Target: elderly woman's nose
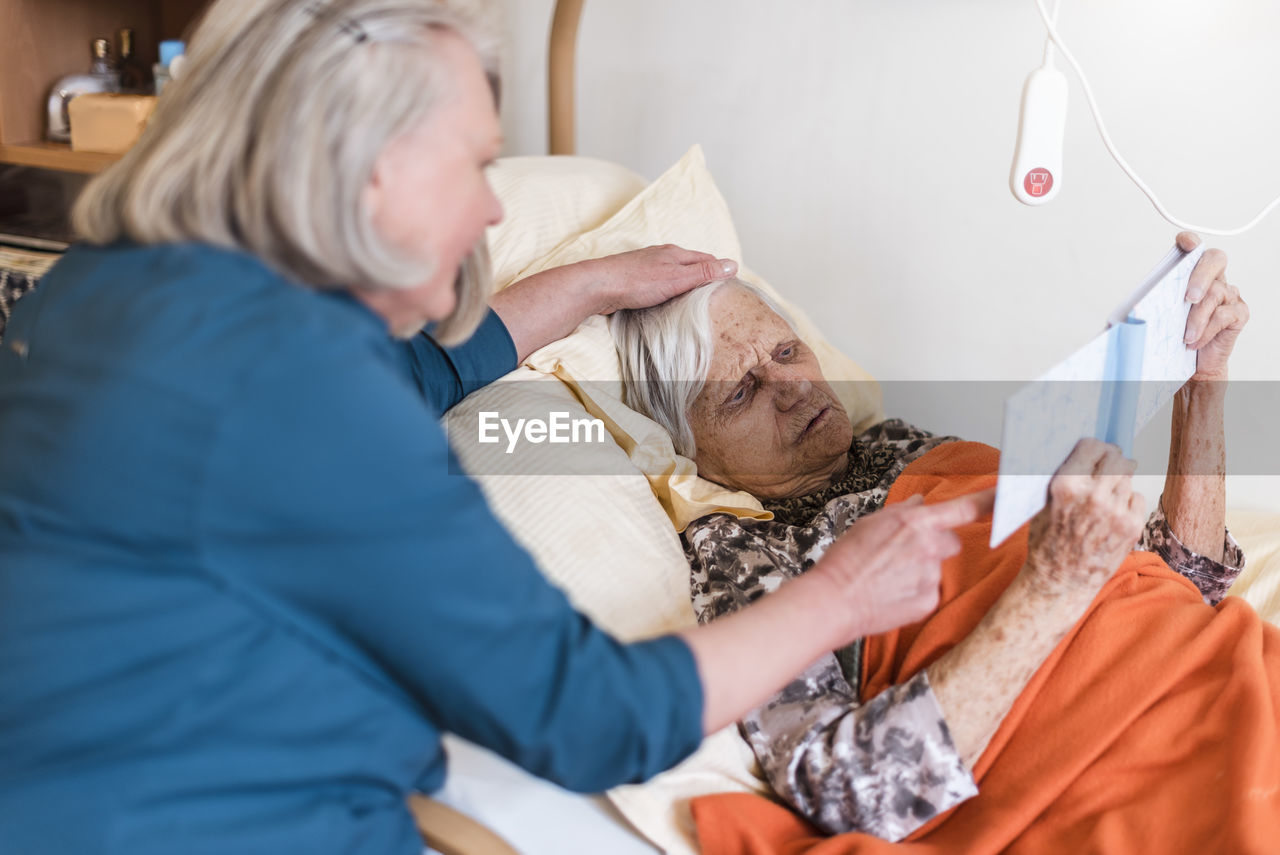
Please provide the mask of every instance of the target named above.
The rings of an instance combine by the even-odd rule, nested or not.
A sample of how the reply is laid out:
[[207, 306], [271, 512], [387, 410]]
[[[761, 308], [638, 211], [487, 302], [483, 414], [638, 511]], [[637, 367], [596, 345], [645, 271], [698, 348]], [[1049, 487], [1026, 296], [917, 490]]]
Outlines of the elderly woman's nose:
[[776, 406], [781, 410], [786, 410], [807, 398], [812, 390], [812, 382], [804, 376], [787, 373], [781, 373], [773, 378], [774, 398]]

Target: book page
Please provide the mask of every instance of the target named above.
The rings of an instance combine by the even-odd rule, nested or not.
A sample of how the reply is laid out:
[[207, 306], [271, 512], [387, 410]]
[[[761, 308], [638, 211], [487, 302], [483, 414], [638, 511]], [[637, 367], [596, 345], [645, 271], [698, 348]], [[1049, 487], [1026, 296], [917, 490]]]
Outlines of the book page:
[[1203, 254], [1204, 248], [1199, 247], [1183, 257], [1168, 275], [1153, 286], [1131, 311], [1131, 316], [1146, 323], [1146, 337], [1142, 362], [1141, 383], [1136, 415], [1135, 433], [1141, 430], [1195, 372], [1196, 353], [1188, 348], [1184, 341], [1186, 323], [1192, 304], [1184, 300], [1191, 271]]
[[1098, 425], [1109, 347], [1115, 331], [1109, 329], [1037, 379], [1009, 397], [1005, 406], [999, 480], [990, 543], [994, 547], [1037, 513], [1046, 503], [1048, 485], [1054, 473], [1082, 437], [1095, 435]]
[[[1045, 506], [1050, 479], [1081, 438], [1094, 437], [1104, 440], [1135, 436], [1194, 373], [1196, 355], [1182, 341], [1191, 304], [1184, 301], [1190, 274], [1205, 250], [1201, 247], [1186, 254], [1176, 248], [1166, 255], [1142, 283], [1110, 316], [1112, 327], [1007, 399], [1005, 406], [1000, 473], [990, 544], [999, 544]], [[1139, 323], [1142, 336], [1122, 337], [1124, 322]], [[1122, 346], [1128, 341], [1141, 348], [1140, 359]], [[1115, 424], [1118, 417], [1127, 423]]]

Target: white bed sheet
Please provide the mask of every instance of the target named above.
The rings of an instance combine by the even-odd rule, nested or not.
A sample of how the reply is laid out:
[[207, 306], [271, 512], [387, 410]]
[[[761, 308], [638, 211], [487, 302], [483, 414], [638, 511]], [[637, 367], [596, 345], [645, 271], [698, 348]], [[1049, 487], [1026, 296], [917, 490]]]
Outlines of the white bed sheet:
[[525, 855], [653, 855], [660, 852], [631, 827], [604, 796], [576, 794], [535, 777], [488, 750], [448, 734], [443, 739], [449, 758], [449, 773], [444, 787], [434, 798], [482, 823]]

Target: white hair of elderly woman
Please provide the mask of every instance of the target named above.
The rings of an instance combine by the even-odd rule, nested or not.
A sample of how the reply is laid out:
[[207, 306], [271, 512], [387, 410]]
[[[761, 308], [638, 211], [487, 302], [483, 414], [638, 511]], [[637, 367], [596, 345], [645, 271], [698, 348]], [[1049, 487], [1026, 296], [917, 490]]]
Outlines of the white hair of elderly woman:
[[[363, 200], [378, 157], [390, 141], [422, 125], [445, 93], [449, 75], [427, 36], [434, 29], [460, 34], [477, 51], [497, 94], [498, 38], [484, 14], [459, 0], [217, 0], [205, 13], [195, 31], [182, 79], [167, 87], [148, 129], [128, 154], [89, 185], [74, 208], [74, 224], [83, 239], [103, 245], [124, 239], [143, 244], [193, 241], [250, 252], [289, 278], [314, 288], [409, 288], [430, 280], [435, 262], [395, 251], [378, 236]], [[464, 263], [457, 282], [458, 306], [433, 332], [446, 345], [468, 338], [482, 318], [491, 287], [487, 250], [482, 244]]]
[[611, 315], [610, 328], [619, 351], [625, 403], [660, 424], [670, 434], [676, 452], [688, 458], [696, 456], [696, 445], [688, 414], [706, 382], [714, 352], [710, 306], [711, 297], [720, 287], [735, 287], [748, 291], [779, 316], [796, 332], [794, 322], [772, 296], [752, 284], [736, 277], [699, 287], [666, 302], [649, 308], [621, 310]]

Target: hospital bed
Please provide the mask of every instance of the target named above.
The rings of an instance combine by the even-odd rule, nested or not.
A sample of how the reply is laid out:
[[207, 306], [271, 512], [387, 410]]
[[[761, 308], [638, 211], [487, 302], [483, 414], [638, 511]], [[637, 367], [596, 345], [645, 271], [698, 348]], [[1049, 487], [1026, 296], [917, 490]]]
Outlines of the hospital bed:
[[[661, 429], [621, 403], [616, 357], [603, 319], [592, 318], [570, 337], [533, 354], [520, 369], [462, 402], [445, 420], [464, 467], [474, 474], [499, 517], [578, 606], [619, 637], [638, 638], [693, 624], [686, 567], [675, 527], [715, 507], [750, 513], [760, 509], [751, 498], [696, 479], [691, 463], [676, 456]], [[667, 241], [738, 259], [750, 256], [739, 244], [727, 206], [697, 146], [651, 185], [618, 165], [581, 157], [512, 158], [499, 161], [492, 178], [508, 216], [489, 236], [499, 287], [549, 267]], [[604, 797], [574, 796], [533, 779], [474, 747], [451, 741], [451, 776], [439, 801], [478, 818], [501, 833], [521, 852], [695, 852], [687, 800], [703, 793], [730, 791], [768, 792], [745, 744], [731, 727], [715, 735], [687, 762], [647, 784], [613, 790]], [[576, 418], [601, 418], [610, 429], [608, 446], [575, 446], [573, 455], [556, 454], [545, 445], [508, 458], [501, 446], [482, 446], [471, 440], [481, 410], [533, 415], [559, 411]], [[1246, 571], [1233, 589], [1273, 623], [1280, 619], [1280, 517], [1273, 514], [1232, 511], [1228, 523], [1249, 557]], [[797, 314], [802, 334], [812, 341], [854, 421], [863, 425], [882, 416], [877, 384], [851, 360], [834, 350], [783, 292], [781, 301]], [[746, 267], [743, 277], [761, 283]]]
[[[697, 478], [691, 463], [676, 456], [662, 430], [621, 403], [618, 366], [603, 320], [595, 317], [570, 336], [532, 355], [516, 372], [465, 400], [445, 421], [464, 467], [477, 479], [496, 513], [579, 607], [616, 635], [631, 640], [692, 625], [686, 566], [676, 532], [681, 524], [716, 507], [749, 514], [760, 509], [750, 496], [727, 492]], [[652, 184], [616, 164], [573, 155], [573, 46], [584, 0], [562, 0], [557, 5], [550, 43], [550, 152], [562, 156], [503, 159], [491, 177], [507, 216], [489, 235], [498, 288], [549, 267], [660, 243], [674, 243], [742, 261], [751, 251], [740, 245], [729, 210], [697, 146]], [[531, 777], [481, 749], [450, 738], [451, 773], [446, 788], [433, 799], [417, 799], [413, 806], [428, 840], [441, 851], [468, 854], [518, 852], [695, 853], [689, 799], [713, 791], [768, 792], [748, 747], [732, 726], [710, 737], [693, 757], [647, 784], [619, 788], [600, 796], [573, 795]], [[611, 443], [575, 446], [573, 455], [556, 454], [548, 447], [510, 459], [498, 448], [467, 440], [480, 411], [530, 413], [566, 412], [573, 418], [600, 418], [608, 426]], [[1228, 524], [1248, 555], [1247, 569], [1232, 589], [1272, 622], [1280, 622], [1280, 514], [1231, 510]], [[781, 302], [796, 314], [802, 333], [813, 345], [855, 423], [865, 424], [883, 416], [878, 385], [866, 372], [830, 345], [783, 292]], [[473, 839], [458, 848], [453, 835], [477, 832], [472, 817], [507, 841]], [[743, 276], [777, 294], [744, 265]], [[440, 810], [464, 813], [441, 820]]]
[[[616, 357], [602, 318], [591, 319], [572, 335], [537, 352], [509, 376], [468, 398], [445, 418], [463, 466], [478, 480], [493, 508], [552, 581], [596, 621], [623, 639], [641, 638], [693, 625], [686, 567], [676, 531], [683, 522], [717, 507], [750, 514], [760, 509], [751, 497], [722, 490], [697, 478], [691, 463], [675, 455], [662, 429], [622, 405]], [[730, 212], [697, 146], [652, 184], [620, 165], [571, 155], [573, 44], [583, 0], [560, 0], [551, 39], [551, 151], [563, 156], [503, 158], [491, 177], [507, 216], [489, 235], [498, 288], [549, 267], [659, 243], [674, 243], [743, 261], [751, 252], [740, 245]], [[451, 770], [443, 792], [410, 801], [429, 847], [446, 855], [488, 855], [591, 852], [630, 855], [695, 852], [688, 800], [700, 794], [729, 791], [768, 793], [749, 749], [732, 726], [708, 738], [693, 758], [650, 782], [593, 796], [575, 795], [533, 778], [487, 751], [447, 736]], [[504, 456], [502, 448], [465, 441], [481, 411], [539, 414], [562, 411], [573, 418], [600, 419], [608, 426], [608, 442], [575, 447], [569, 456], [542, 445], [527, 454]], [[1228, 522], [1248, 555], [1248, 568], [1231, 592], [1247, 598], [1268, 620], [1280, 620], [1280, 516], [1232, 511]], [[783, 292], [781, 302], [792, 310], [855, 422], [865, 424], [882, 416], [879, 389], [873, 378], [829, 344]], [[743, 277], [769, 288], [744, 265]]]

